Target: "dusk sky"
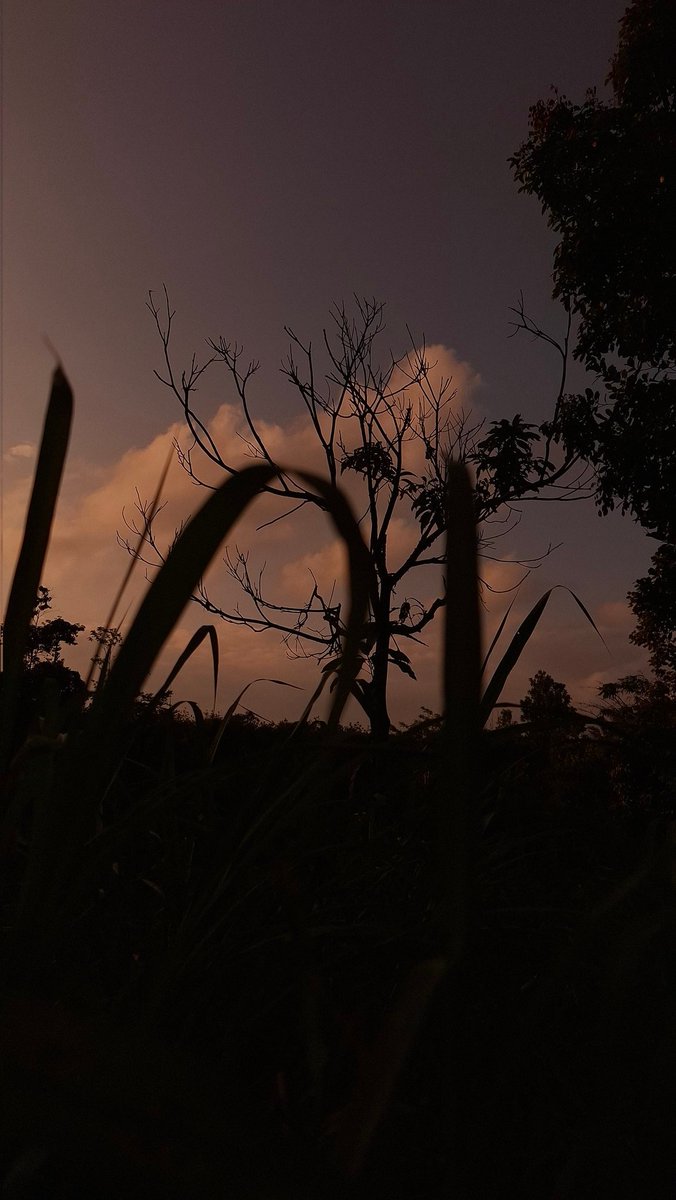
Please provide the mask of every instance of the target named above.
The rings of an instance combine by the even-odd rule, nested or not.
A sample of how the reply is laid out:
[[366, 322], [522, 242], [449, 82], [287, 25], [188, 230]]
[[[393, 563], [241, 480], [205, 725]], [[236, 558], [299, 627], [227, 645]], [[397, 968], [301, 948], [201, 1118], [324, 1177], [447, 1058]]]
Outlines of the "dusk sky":
[[[191, 0], [4, 0], [3, 311], [5, 598], [11, 578], [54, 361], [42, 335], [56, 347], [75, 392], [74, 432], [44, 583], [53, 591], [55, 612], [91, 627], [101, 624], [128, 560], [115, 539], [136, 494], [151, 496], [173, 436], [185, 440], [178, 403], [153, 375], [163, 351], [144, 301], [166, 283], [174, 309], [176, 365], [206, 353], [205, 337], [236, 339], [262, 365], [251, 389], [255, 410], [282, 462], [319, 467], [300, 401], [278, 369], [288, 344], [284, 325], [318, 344], [332, 304], [363, 294], [387, 302], [382, 357], [407, 350], [406, 323], [458, 388], [458, 399], [488, 421], [516, 414], [537, 422], [550, 414], [558, 383], [558, 361], [550, 349], [523, 336], [510, 338], [510, 309], [523, 291], [527, 311], [557, 337], [564, 332], [563, 312], [551, 301], [553, 237], [535, 200], [518, 194], [507, 160], [527, 136], [528, 108], [555, 86], [574, 100], [596, 83], [601, 93], [625, 0], [390, 0]], [[627, 640], [634, 623], [624, 598], [657, 547], [628, 517], [599, 518], [590, 502], [526, 504], [518, 531], [495, 551], [506, 559], [533, 558], [563, 542], [525, 581], [513, 614], [522, 614], [546, 588], [561, 582], [575, 591], [591, 610], [610, 649], [609, 655], [568, 595], [556, 593], [504, 696], [518, 701], [540, 667], [566, 683], [578, 704], [593, 704], [598, 683], [644, 668], [646, 658]], [[267, 559], [271, 590], [281, 598], [307, 586], [309, 565], [325, 581], [341, 570], [341, 555], [321, 519], [294, 526], [294, 517], [258, 535], [255, 526], [278, 511], [268, 499], [236, 531], [254, 566]], [[250, 679], [269, 675], [312, 688], [317, 668], [287, 658], [274, 631], [260, 636], [221, 623], [221, 710]], [[419, 682], [393, 677], [390, 708], [394, 721], [414, 719], [422, 705], [439, 707], [439, 627], [412, 656]], [[200, 415], [241, 461], [240, 413], [226, 374], [215, 367], [198, 392]], [[162, 518], [166, 535], [205, 498], [173, 463]], [[266, 718], [299, 715], [305, 695], [257, 684], [246, 701]], [[193, 660], [174, 686], [174, 696], [210, 705], [207, 654]], [[191, 604], [162, 656], [156, 682], [206, 615]], [[497, 586], [508, 586], [524, 572], [487, 562], [484, 574]], [[217, 562], [208, 579], [215, 599], [237, 598]], [[486, 638], [512, 597], [487, 596]], [[84, 671], [91, 648], [83, 634], [81, 648], [66, 661]], [[404, 507], [396, 534], [405, 545], [409, 517]]]

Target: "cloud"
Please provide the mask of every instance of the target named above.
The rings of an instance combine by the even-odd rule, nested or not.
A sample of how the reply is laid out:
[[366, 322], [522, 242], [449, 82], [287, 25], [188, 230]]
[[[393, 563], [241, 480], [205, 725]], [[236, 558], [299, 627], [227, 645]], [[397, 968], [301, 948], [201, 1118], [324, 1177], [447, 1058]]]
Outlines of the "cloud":
[[602, 603], [597, 610], [597, 623], [603, 629], [604, 633], [619, 633], [628, 636], [636, 624], [636, 618], [626, 600], [615, 600]]
[[33, 460], [36, 455], [36, 446], [32, 443], [19, 443], [10, 447], [6, 452], [4, 457], [6, 461], [17, 460]]
[[282, 564], [280, 573], [282, 584], [298, 592], [299, 584], [302, 591], [309, 591], [312, 585], [312, 579], [316, 580], [321, 590], [326, 594], [334, 582], [345, 579], [347, 571], [347, 555], [345, 547], [340, 539], [332, 539], [325, 546]]
[[441, 343], [416, 348], [408, 357], [408, 363], [397, 369], [392, 378], [392, 387], [402, 387], [414, 372], [421, 356], [427, 366], [426, 378], [428, 386], [437, 393], [448, 385], [448, 392], [453, 395], [455, 408], [467, 408], [474, 400], [474, 394], [481, 386], [481, 376], [470, 363], [459, 358], [455, 350]]

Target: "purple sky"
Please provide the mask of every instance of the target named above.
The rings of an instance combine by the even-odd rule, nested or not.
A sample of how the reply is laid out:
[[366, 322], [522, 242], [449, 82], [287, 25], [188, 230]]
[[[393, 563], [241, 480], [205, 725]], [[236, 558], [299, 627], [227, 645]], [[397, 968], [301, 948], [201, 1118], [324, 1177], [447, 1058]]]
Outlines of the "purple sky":
[[[488, 420], [520, 412], [533, 421], [548, 413], [557, 383], [557, 359], [541, 345], [509, 336], [509, 309], [523, 289], [528, 311], [556, 334], [563, 330], [562, 314], [550, 301], [553, 239], [535, 201], [518, 194], [506, 160], [526, 136], [528, 108], [554, 84], [574, 99], [605, 78], [624, 1], [443, 0], [379, 3], [314, 0], [163, 0], [4, 0], [4, 395], [6, 592], [52, 365], [43, 332], [57, 348], [75, 389], [76, 413], [68, 475], [47, 576], [59, 613], [89, 625], [100, 624], [126, 561], [115, 540], [123, 506], [152, 491], [178, 407], [153, 376], [161, 350], [144, 300], [166, 283], [176, 310], [176, 357], [183, 363], [207, 336], [237, 339], [262, 365], [255, 397], [261, 419], [289, 431], [289, 448], [299, 445], [293, 392], [277, 372], [286, 344], [285, 323], [318, 342], [331, 303], [358, 292], [387, 301], [385, 351], [406, 349], [405, 323], [480, 380], [471, 395]], [[597, 519], [592, 504], [531, 505], [505, 554], [535, 556], [553, 542], [566, 543], [527, 581], [519, 610], [552, 583], [567, 583], [590, 605], [612, 650], [611, 659], [562, 592], [507, 697], [519, 700], [533, 671], [543, 666], [567, 682], [579, 701], [592, 701], [596, 682], [639, 668], [644, 660], [626, 640], [633, 623], [624, 603], [627, 590], [648, 565], [655, 546], [628, 519]], [[312, 674], [282, 657], [274, 634], [254, 642], [225, 625], [219, 631], [225, 655], [220, 701], [223, 706], [255, 672], [307, 683]], [[393, 694], [393, 717], [410, 718], [437, 698], [437, 657], [433, 645], [417, 686], [402, 677]], [[233, 397], [216, 374], [200, 391], [201, 413], [209, 420]], [[271, 717], [294, 709], [288, 695], [260, 685], [250, 704]], [[175, 475], [167, 515], [175, 525], [200, 498]], [[207, 701], [202, 665], [194, 663], [174, 693]], [[203, 614], [192, 605], [166, 654], [166, 665]], [[288, 567], [306, 546], [293, 530], [280, 554]]]

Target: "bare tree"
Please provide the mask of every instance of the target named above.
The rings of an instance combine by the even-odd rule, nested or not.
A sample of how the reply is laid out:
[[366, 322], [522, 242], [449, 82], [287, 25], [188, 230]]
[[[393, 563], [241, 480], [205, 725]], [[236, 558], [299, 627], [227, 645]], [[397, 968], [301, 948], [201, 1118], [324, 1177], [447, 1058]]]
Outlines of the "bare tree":
[[[571, 475], [576, 460], [552, 461], [552, 442], [556, 440], [556, 416], [565, 381], [564, 370], [553, 422], [539, 429], [516, 416], [512, 421], [493, 422], [488, 433], [456, 404], [451, 378], [435, 378], [433, 365], [411, 335], [409, 353], [379, 365], [374, 346], [383, 329], [383, 305], [373, 300], [357, 300], [354, 317], [341, 305], [332, 311], [333, 331], [323, 331], [324, 370], [319, 369], [315, 352], [287, 326], [291, 346], [281, 370], [301, 399], [334, 487], [346, 472], [360, 482], [360, 520], [378, 580], [362, 642], [363, 670], [353, 689], [375, 736], [385, 736], [391, 726], [386, 699], [390, 665], [416, 679], [407, 649], [415, 643], [445, 603], [445, 583], [437, 569], [438, 593], [432, 600], [401, 594], [405, 580], [415, 568], [445, 566], [444, 521], [446, 466], [449, 456], [473, 464], [476, 479], [475, 496], [483, 554], [520, 519], [514, 502], [544, 493], [552, 498], [583, 494], [584, 481]], [[307, 600], [296, 606], [270, 596], [265, 587], [264, 570], [252, 570], [249, 553], [236, 546], [226, 549], [225, 566], [246, 597], [246, 607], [227, 610], [213, 601], [202, 584], [193, 598], [213, 615], [251, 629], [278, 631], [290, 655], [312, 657], [323, 664], [325, 680], [339, 659], [344, 623], [341, 602], [312, 575]], [[179, 400], [192, 441], [188, 447], [176, 446], [179, 462], [197, 484], [213, 487], [199, 472], [200, 460], [234, 476], [239, 468], [225, 459], [195, 407], [196, 382], [216, 363], [225, 367], [240, 403], [245, 427], [244, 440], [249, 456], [276, 465], [251, 409], [250, 385], [259, 363], [242, 361], [242, 347], [224, 340], [209, 340], [210, 355], [201, 365], [193, 354], [189, 370], [176, 374], [169, 347], [174, 315], [165, 289], [162, 310], [150, 292], [149, 304], [164, 350], [165, 373], [154, 372]], [[281, 469], [266, 491], [280, 499], [280, 515], [273, 520], [285, 519], [309, 505], [324, 508], [322, 499]], [[413, 546], [399, 562], [391, 562], [387, 540], [393, 518], [402, 505], [415, 517], [417, 530]], [[151, 523], [146, 532], [147, 564], [155, 566], [166, 557]], [[144, 527], [148, 506], [137, 496], [137, 520], [126, 521], [135, 538]], [[567, 350], [530, 323], [520, 307], [520, 327], [552, 342], [561, 352], [565, 368]], [[534, 444], [543, 443], [544, 455], [536, 458]], [[131, 552], [130, 540], [120, 539]]]

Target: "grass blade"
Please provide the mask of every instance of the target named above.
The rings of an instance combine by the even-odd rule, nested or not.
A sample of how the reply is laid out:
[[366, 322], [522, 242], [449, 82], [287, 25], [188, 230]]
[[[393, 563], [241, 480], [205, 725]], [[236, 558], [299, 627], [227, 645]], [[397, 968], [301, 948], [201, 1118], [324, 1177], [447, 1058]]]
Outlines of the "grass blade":
[[[305, 707], [289, 736], [293, 737], [307, 722], [314, 706], [322, 694], [332, 674], [335, 675], [338, 671], [342, 661], [341, 655], [329, 661], [323, 666], [320, 679]], [[363, 658], [359, 657], [357, 670], [363, 665]], [[335, 678], [331, 686], [335, 686]]]
[[203, 730], [205, 723], [205, 719], [201, 709], [195, 701], [191, 700], [180, 700], [175, 702], [170, 706], [169, 711], [173, 713], [177, 711], [177, 709], [183, 705], [187, 705], [192, 711], [196, 727]]
[[218, 679], [219, 659], [219, 645], [215, 626], [211, 624], [204, 624], [192, 636], [169, 673], [162, 686], [158, 689], [153, 697], [152, 703], [157, 704], [167, 692], [181, 669], [208, 636], [210, 640], [212, 659], [214, 686], [213, 706], [215, 710]]
[[[130, 561], [114, 599], [106, 621], [103, 627], [105, 629], [112, 627], [118, 608], [138, 561], [138, 556], [158, 508], [162, 492], [175, 451], [173, 445], [162, 471], [154, 497], [148, 509], [144, 514], [144, 522], [143, 529], [139, 535]], [[90, 669], [86, 681], [86, 686], [89, 690], [95, 667], [95, 660], [99, 656], [103, 642], [103, 637], [97, 645]]]
[[[42, 845], [49, 848], [49, 863], [44, 856], [31, 876], [35, 886], [25, 892], [22, 914], [27, 924], [57, 916], [62, 898], [70, 908], [79, 892], [74, 881], [83, 843], [93, 835], [98, 802], [116, 758], [122, 729], [135, 700], [160, 651], [221, 544], [249, 504], [278, 472], [278, 466], [260, 464], [244, 469], [212, 493], [181, 533], [150, 587], [111, 668], [104, 687], [96, 691], [81, 740], [64, 746], [64, 769], [59, 781], [59, 793], [51, 807], [49, 836]], [[350, 605], [341, 664], [328, 726], [337, 724], [358, 666], [364, 621], [373, 583], [371, 560], [348, 501], [327, 482], [311, 474], [295, 472], [321, 498], [321, 502], [347, 546], [350, 575]]]
[[518, 588], [501, 620], [497, 630], [491, 642], [482, 664], [482, 675], [484, 674], [493, 651], [502, 634], [512, 608], [518, 596]]
[[480, 712], [482, 727], [486, 724], [493, 709], [497, 704], [506, 681], [517, 662], [524, 648], [535, 629], [553, 592], [560, 586], [571, 595], [607, 649], [607, 645], [590, 614], [578, 596], [564, 585], [555, 585], [539, 599], [521, 623], [486, 688], [481, 700]]
[[481, 661], [477, 555], [473, 492], [468, 472], [464, 465], [449, 461], [447, 483], [447, 590], [445, 620], [444, 683], [445, 710], [444, 733], [436, 794], [439, 867], [441, 955], [416, 964], [409, 973], [396, 1002], [360, 1072], [354, 1095], [337, 1124], [335, 1151], [341, 1172], [351, 1179], [358, 1175], [437, 986], [451, 967], [455, 966], [466, 945], [470, 909], [474, 850], [473, 781], [477, 748]]
[[[118, 715], [128, 710], [153, 665], [158, 654], [223, 540], [255, 496], [261, 492], [278, 469], [265, 464], [249, 467], [227, 481], [211, 495], [185, 528], [156, 576], [120, 649], [103, 692], [98, 695], [92, 708], [92, 724], [100, 736], [117, 724]], [[357, 666], [360, 637], [371, 584], [371, 563], [353, 514], [346, 500], [326, 482], [312, 475], [296, 472], [322, 497], [338, 531], [347, 543], [350, 569], [351, 603], [337, 693], [331, 715], [337, 720], [350, 690], [352, 670]]]
[[209, 762], [212, 764], [226, 728], [240, 703], [242, 698], [251, 686], [259, 682], [270, 683], [291, 688], [298, 690], [303, 690], [299, 686], [277, 679], [263, 677], [251, 681], [245, 685], [235, 699], [230, 705], [220, 722], [209, 753]]
[[475, 807], [474, 782], [478, 749], [481, 660], [477, 549], [473, 493], [469, 475], [464, 465], [450, 462], [448, 471], [447, 510], [447, 598], [445, 612], [444, 679], [444, 732], [436, 800], [438, 811], [438, 848], [442, 905], [442, 946], [452, 965], [461, 953], [467, 936], [473, 872]]
[[4, 625], [2, 707], [2, 726], [0, 732], [0, 767], [4, 767], [11, 747], [15, 695], [21, 673], [29, 629], [41, 579], [69, 442], [73, 411], [73, 394], [68, 380], [59, 364], [54, 371], [24, 533], [9, 595]]
[[481, 700], [481, 716], [482, 726], [486, 723], [501, 694], [506, 681], [517, 662], [524, 648], [538, 623], [554, 589], [552, 587], [535, 604], [517, 630], [486, 688]]

